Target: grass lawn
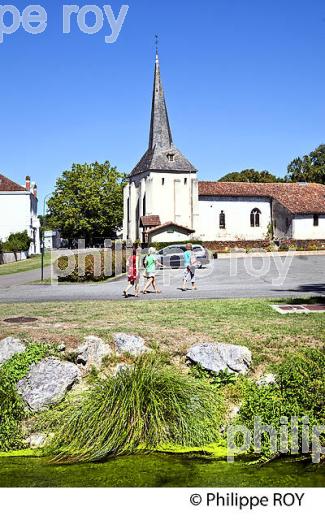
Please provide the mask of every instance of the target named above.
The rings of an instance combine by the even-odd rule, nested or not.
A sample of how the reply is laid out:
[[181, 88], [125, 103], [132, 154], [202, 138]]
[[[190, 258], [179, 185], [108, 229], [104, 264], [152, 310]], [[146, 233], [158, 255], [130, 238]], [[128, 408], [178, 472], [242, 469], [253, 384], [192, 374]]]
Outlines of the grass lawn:
[[325, 314], [293, 315], [280, 315], [270, 307], [271, 303], [279, 302], [279, 300], [252, 300], [219, 300], [134, 302], [124, 301], [118, 302], [104, 301], [32, 303], [16, 304], [0, 304], [0, 320], [15, 316], [27, 316], [39, 318], [37, 322], [31, 324], [17, 325], [1, 322], [0, 339], [10, 335], [18, 336], [22, 338], [59, 343], [64, 341], [68, 350], [74, 349], [83, 337], [89, 335], [97, 335], [110, 343], [114, 332], [136, 333], [144, 337], [148, 345], [169, 353], [177, 364], [184, 364], [184, 355], [188, 348], [195, 343], [216, 341], [239, 344], [249, 347], [253, 354], [253, 369], [257, 375], [269, 364], [280, 361], [286, 352], [291, 352], [300, 347], [321, 348], [325, 342]]
[[[33, 255], [32, 257], [26, 260], [23, 260], [7, 264], [0, 265], [0, 276], [5, 275], [16, 274], [16, 273], [28, 271], [42, 267], [41, 266], [41, 255]], [[51, 264], [51, 255], [48, 251], [44, 256], [44, 266], [47, 266]]]

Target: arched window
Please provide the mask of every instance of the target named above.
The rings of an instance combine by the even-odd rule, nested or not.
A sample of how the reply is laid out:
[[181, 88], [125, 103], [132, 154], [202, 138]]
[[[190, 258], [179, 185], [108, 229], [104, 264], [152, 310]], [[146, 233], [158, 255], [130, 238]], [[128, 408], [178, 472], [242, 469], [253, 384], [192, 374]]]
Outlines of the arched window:
[[225, 229], [226, 227], [225, 214], [223, 210], [222, 210], [219, 215], [219, 228], [221, 229]]
[[250, 218], [251, 227], [260, 227], [260, 219], [261, 211], [257, 208], [255, 208], [251, 211]]

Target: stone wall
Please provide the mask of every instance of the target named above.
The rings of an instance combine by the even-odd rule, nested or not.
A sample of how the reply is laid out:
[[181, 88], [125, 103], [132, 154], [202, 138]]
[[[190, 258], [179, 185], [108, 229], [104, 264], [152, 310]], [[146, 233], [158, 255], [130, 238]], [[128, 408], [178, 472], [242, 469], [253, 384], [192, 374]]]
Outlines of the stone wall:
[[268, 240], [261, 240], [251, 241], [240, 240], [236, 241], [213, 241], [203, 242], [204, 247], [212, 251], [225, 252], [229, 251], [233, 249], [251, 249], [260, 248], [265, 249], [270, 247], [271, 242]]
[[24, 252], [16, 252], [18, 253], [8, 252], [0, 253], [0, 265], [2, 264], [6, 264], [13, 263], [20, 260], [26, 260], [28, 257], [28, 252], [26, 251]]

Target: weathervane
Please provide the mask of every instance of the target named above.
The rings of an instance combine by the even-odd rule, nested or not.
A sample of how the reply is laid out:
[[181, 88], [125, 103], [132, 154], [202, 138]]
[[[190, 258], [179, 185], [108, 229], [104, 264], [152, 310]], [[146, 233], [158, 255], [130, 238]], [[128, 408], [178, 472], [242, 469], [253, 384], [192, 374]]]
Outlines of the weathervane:
[[156, 33], [155, 38], [156, 53], [158, 54], [158, 47], [159, 41], [159, 37]]

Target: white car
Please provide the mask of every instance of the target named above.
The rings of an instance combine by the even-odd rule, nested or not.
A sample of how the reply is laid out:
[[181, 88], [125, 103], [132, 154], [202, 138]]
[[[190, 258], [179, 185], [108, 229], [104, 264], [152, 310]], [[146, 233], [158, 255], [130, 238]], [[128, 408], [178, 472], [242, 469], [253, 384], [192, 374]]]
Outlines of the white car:
[[[186, 250], [186, 244], [174, 244], [164, 248], [158, 252], [158, 259], [162, 265], [175, 269], [184, 268], [184, 253]], [[203, 265], [207, 265], [210, 261], [208, 252], [203, 246], [198, 244], [193, 244], [193, 251], [198, 261], [200, 267]]]

